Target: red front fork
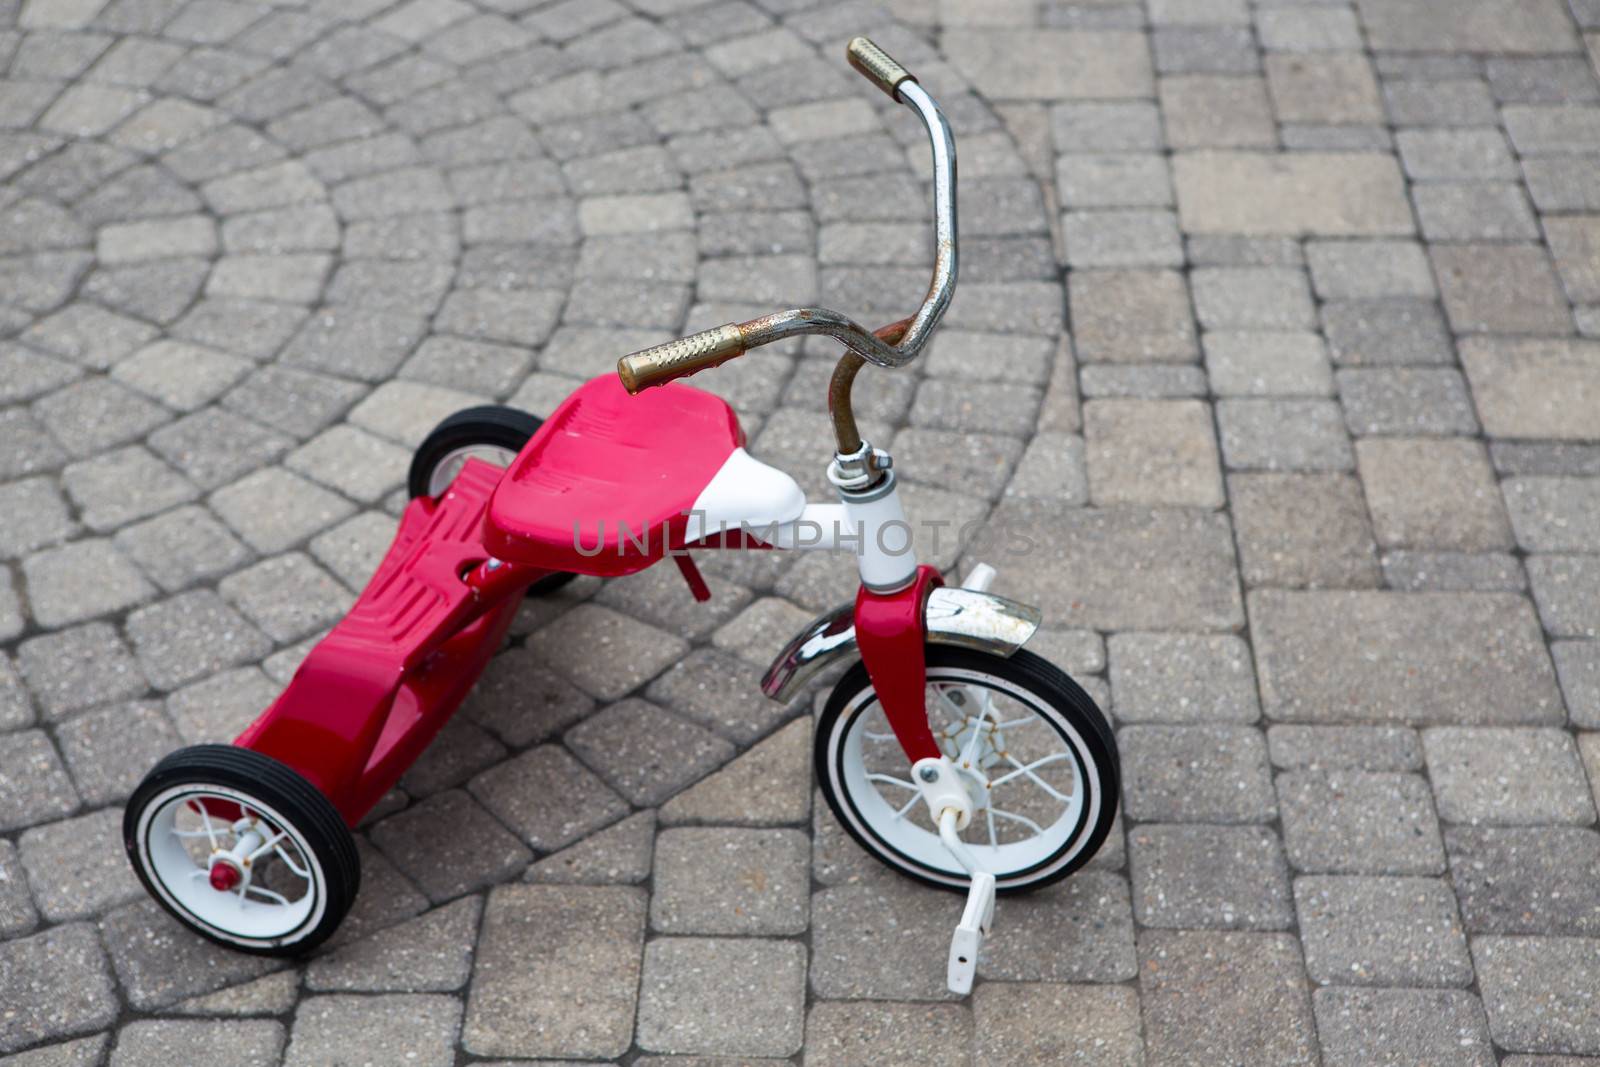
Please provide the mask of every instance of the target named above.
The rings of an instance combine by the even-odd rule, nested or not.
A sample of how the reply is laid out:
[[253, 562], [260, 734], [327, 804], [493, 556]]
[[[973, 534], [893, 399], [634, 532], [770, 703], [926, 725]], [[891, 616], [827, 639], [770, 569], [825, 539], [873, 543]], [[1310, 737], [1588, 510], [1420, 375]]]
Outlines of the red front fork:
[[857, 644], [866, 669], [890, 727], [911, 762], [942, 755], [931, 731], [926, 708], [925, 607], [929, 592], [944, 583], [939, 571], [929, 565], [919, 566], [911, 585], [892, 593], [876, 593], [862, 586], [857, 595], [854, 619]]

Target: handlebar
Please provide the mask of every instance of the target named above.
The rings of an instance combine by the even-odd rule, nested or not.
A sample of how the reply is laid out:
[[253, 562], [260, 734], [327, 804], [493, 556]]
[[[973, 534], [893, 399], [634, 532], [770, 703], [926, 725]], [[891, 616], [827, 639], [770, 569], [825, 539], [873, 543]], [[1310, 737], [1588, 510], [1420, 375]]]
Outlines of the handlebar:
[[840, 312], [816, 306], [793, 309], [741, 323], [731, 323], [625, 356], [618, 363], [618, 374], [630, 394], [713, 367], [768, 343], [805, 334], [823, 334], [835, 338], [866, 361], [885, 367], [901, 367], [915, 359], [940, 321], [952, 297], [957, 277], [956, 155], [952, 132], [939, 106], [910, 73], [865, 36], [852, 39], [846, 49], [849, 64], [894, 100], [913, 109], [928, 132], [933, 159], [935, 261], [929, 291], [898, 342], [891, 345]]

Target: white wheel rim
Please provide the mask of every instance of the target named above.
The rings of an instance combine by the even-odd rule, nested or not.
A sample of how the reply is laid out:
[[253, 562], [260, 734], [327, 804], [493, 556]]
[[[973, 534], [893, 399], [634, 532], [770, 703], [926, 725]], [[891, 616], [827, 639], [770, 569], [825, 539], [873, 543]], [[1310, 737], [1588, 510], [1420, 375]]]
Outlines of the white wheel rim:
[[[319, 926], [326, 909], [326, 878], [319, 860], [300, 831], [277, 810], [244, 792], [221, 785], [185, 784], [171, 787], [156, 796], [142, 808], [136, 829], [138, 858], [157, 895], [188, 923], [223, 940], [250, 947], [279, 946], [302, 940]], [[207, 800], [237, 806], [256, 819], [264, 841], [253, 853], [248, 876], [237, 890], [215, 890], [208, 877], [216, 853], [229, 851], [240, 839], [231, 822], [207, 811]], [[271, 887], [264, 882], [267, 872], [281, 864], [284, 868]]]
[[507, 468], [519, 453], [515, 450], [484, 444], [474, 444], [450, 451], [435, 465], [430, 475], [428, 487], [428, 496], [437, 497], [447, 490], [469, 458], [479, 458], [502, 468]]
[[[928, 669], [930, 722], [945, 753], [956, 759], [969, 748], [974, 732], [970, 721], [985, 713], [985, 704], [972, 700], [967, 730], [956, 733], [939, 691], [989, 694], [988, 713], [1012, 724], [1001, 736], [1027, 729], [1037, 740], [1054, 739], [1049, 763], [1036, 763], [1042, 756], [1011, 751], [990, 766], [964, 769], [976, 795], [989, 797], [994, 803], [981, 805], [962, 837], [1002, 888], [1035, 882], [1071, 863], [1082, 851], [1101, 816], [1100, 770], [1080, 734], [1066, 718], [1032, 692], [995, 674], [962, 668], [940, 667]], [[827, 769], [847, 822], [890, 864], [945, 884], [964, 887], [969, 878], [939, 840], [910, 777], [908, 764], [888, 728], [870, 685], [858, 692], [835, 720], [827, 748]], [[1053, 812], [1047, 819], [1032, 818], [1033, 827], [996, 815], [999, 811], [1030, 817], [1011, 808], [1022, 784], [1049, 800], [1031, 802], [1028, 810]], [[873, 746], [889, 750], [897, 770], [887, 771], [868, 754]], [[1049, 798], [1039, 781], [1067, 799]], [[985, 780], [995, 784], [986, 794], [978, 783]], [[1032, 717], [1025, 726], [1020, 718], [1023, 713]]]

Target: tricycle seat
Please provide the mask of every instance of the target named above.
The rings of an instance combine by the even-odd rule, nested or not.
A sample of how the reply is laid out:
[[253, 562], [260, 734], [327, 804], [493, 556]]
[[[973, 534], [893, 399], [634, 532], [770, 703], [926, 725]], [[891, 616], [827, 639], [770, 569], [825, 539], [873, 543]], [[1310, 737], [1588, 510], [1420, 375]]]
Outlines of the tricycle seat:
[[751, 459], [742, 448], [746, 438], [732, 408], [719, 397], [678, 383], [630, 396], [613, 374], [593, 379], [574, 391], [544, 423], [507, 470], [493, 496], [485, 520], [484, 543], [498, 558], [548, 569], [609, 576], [636, 572], [659, 560], [667, 549], [683, 546], [690, 516], [713, 481], [737, 479], [735, 521], [766, 522], [795, 519], [804, 505], [804, 495], [789, 475]]

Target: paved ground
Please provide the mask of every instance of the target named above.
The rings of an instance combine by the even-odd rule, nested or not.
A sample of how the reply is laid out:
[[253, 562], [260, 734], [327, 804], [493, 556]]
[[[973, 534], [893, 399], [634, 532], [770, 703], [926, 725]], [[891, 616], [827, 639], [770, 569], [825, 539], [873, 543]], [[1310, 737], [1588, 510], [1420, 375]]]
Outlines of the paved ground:
[[[1582, 31], [1600, 23], [1595, 0], [1290, 0], [897, 0], [881, 8], [800, 0], [361, 0], [278, 6], [222, 0], [0, 0], [0, 938], [0, 1052], [38, 1064], [457, 1064], [513, 1057], [662, 1064], [1501, 1064], [1578, 1067], [1600, 1042], [1600, 642], [1600, 341], [1600, 163], [1600, 92]], [[1001, 582], [1045, 606], [1053, 630], [1037, 640], [1116, 714], [1126, 775], [1125, 822], [1092, 870], [1000, 911], [1000, 934], [969, 1003], [945, 998], [938, 971], [956, 901], [889, 876], [850, 844], [810, 795], [808, 701], [783, 709], [753, 696], [758, 667], [796, 623], [849, 594], [849, 561], [714, 559], [712, 603], [694, 606], [670, 568], [529, 607], [470, 705], [362, 832], [365, 888], [335, 950], [292, 969], [203, 946], [141, 896], [117, 843], [121, 800], [163, 750], [230, 735], [253, 716], [363, 581], [391, 530], [409, 447], [444, 413], [491, 396], [544, 412], [572, 385], [641, 343], [814, 298], [878, 322], [905, 313], [927, 277], [918, 129], [839, 62], [843, 39], [866, 30], [912, 66], [947, 104], [962, 145], [963, 286], [942, 337], [914, 372], [866, 375], [868, 436], [895, 447], [916, 516], [998, 520], [1038, 541]], [[705, 379], [744, 415], [755, 449], [819, 488], [826, 351], [759, 354]]]

